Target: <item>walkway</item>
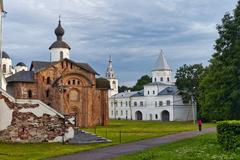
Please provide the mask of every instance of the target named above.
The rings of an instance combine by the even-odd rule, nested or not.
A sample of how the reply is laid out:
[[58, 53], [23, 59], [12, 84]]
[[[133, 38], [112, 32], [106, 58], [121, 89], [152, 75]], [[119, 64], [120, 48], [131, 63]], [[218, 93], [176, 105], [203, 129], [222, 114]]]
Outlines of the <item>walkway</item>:
[[74, 154], [59, 157], [48, 159], [51, 160], [104, 160], [113, 158], [117, 157], [121, 155], [128, 154], [140, 151], [163, 144], [169, 143], [193, 137], [207, 133], [216, 132], [216, 128], [208, 128], [201, 131], [203, 132], [193, 131], [183, 132], [166, 136], [155, 138], [143, 140], [135, 142], [122, 144], [114, 146], [104, 147], [106, 148], [100, 148], [88, 151], [81, 152]]

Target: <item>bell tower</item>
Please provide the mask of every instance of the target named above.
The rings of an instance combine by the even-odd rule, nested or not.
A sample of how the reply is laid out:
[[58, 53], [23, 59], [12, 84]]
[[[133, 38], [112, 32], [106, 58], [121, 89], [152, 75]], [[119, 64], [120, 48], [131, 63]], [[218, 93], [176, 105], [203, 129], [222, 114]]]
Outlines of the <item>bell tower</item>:
[[112, 64], [112, 60], [111, 55], [109, 58], [107, 70], [106, 71], [106, 75], [105, 75], [108, 80], [110, 83], [110, 90], [108, 92], [108, 96], [110, 97], [118, 93], [118, 80], [116, 78], [115, 72], [114, 72]]

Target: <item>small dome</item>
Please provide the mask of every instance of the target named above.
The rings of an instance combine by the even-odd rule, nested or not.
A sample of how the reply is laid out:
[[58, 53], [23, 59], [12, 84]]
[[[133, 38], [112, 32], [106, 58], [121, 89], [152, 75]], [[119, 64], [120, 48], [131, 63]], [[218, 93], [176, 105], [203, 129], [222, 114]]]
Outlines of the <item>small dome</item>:
[[9, 55], [4, 51], [2, 53], [2, 58], [11, 59]]
[[27, 67], [23, 62], [19, 62], [16, 66], [20, 66]]
[[49, 49], [56, 48], [66, 48], [70, 50], [71, 49], [69, 45], [65, 42], [64, 42], [62, 38], [65, 32], [62, 26], [61, 27], [61, 22], [59, 19], [59, 23], [58, 26], [55, 30], [55, 33], [57, 37], [57, 39], [49, 48]]
[[57, 37], [62, 37], [63, 36], [65, 32], [62, 26], [61, 27], [61, 22], [60, 20], [58, 26], [55, 30], [55, 33]]
[[62, 41], [55, 41], [49, 48], [49, 49], [56, 48], [66, 48], [70, 50], [71, 48], [70, 47], [66, 42]]

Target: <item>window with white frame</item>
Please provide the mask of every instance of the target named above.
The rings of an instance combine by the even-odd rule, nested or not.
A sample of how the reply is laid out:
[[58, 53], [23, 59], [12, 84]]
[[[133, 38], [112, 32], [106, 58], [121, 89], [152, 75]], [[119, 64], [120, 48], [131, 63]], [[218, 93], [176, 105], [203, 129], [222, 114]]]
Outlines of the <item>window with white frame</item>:
[[143, 106], [143, 102], [141, 100], [140, 105], [141, 106]]
[[167, 106], [170, 106], [171, 103], [170, 100], [167, 100]]
[[161, 101], [159, 101], [159, 106], [163, 106], [163, 102]]
[[134, 106], [137, 106], [137, 102], [134, 102]]

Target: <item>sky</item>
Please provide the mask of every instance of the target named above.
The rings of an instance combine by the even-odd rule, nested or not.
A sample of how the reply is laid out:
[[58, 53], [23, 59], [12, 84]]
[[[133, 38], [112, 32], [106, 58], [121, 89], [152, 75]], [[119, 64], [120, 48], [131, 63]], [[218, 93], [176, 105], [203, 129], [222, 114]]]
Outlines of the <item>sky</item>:
[[236, 5], [237, 0], [4, 0], [5, 9], [8, 13], [4, 19], [4, 50], [11, 56], [14, 63], [23, 62], [29, 66], [33, 60], [49, 61], [50, 57], [48, 47], [57, 39], [53, 31], [57, 26], [59, 14], [61, 17], [62, 25], [65, 30], [65, 34], [63, 38], [71, 47], [71, 59], [75, 61], [88, 63], [104, 78], [109, 55], [112, 56], [114, 69], [119, 80], [120, 85], [125, 85], [132, 86], [141, 76], [146, 74], [150, 75], [161, 49], [163, 50], [166, 58], [174, 73], [176, 69], [185, 64], [192, 64], [201, 63], [208, 66], [208, 61], [214, 52], [213, 48], [214, 42], [218, 36], [216, 29], [216, 25], [221, 23], [221, 19], [226, 12], [232, 12]]

